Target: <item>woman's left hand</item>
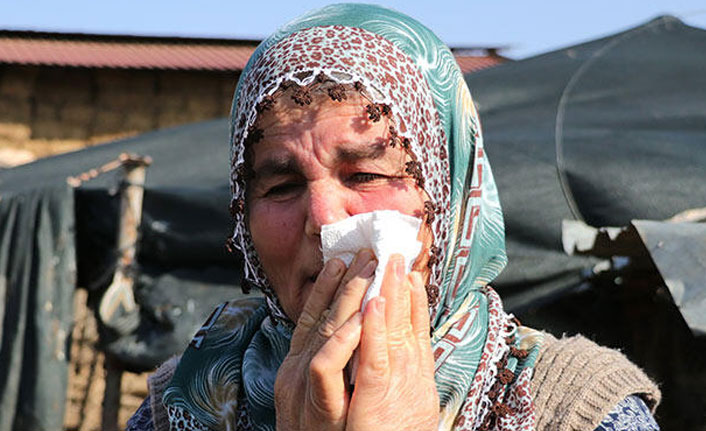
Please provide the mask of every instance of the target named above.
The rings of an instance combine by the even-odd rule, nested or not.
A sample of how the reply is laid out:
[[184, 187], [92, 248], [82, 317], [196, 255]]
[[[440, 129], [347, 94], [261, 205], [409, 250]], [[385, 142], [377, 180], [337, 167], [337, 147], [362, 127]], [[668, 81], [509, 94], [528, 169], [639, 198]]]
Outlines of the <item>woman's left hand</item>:
[[354, 389], [348, 410], [346, 430], [434, 430], [438, 428], [439, 408], [439, 399], [434, 378], [434, 364], [430, 341], [428, 303], [421, 275], [417, 271], [405, 276], [404, 259], [399, 255], [393, 255], [387, 265], [380, 295], [368, 303], [364, 313], [359, 362]]

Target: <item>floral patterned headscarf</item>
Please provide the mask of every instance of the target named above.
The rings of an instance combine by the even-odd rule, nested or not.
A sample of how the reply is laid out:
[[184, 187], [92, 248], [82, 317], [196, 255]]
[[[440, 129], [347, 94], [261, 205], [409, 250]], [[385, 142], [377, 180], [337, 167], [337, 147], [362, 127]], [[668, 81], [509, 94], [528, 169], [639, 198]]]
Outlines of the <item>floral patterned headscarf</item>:
[[[365, 108], [372, 122], [383, 115], [389, 117], [391, 144], [403, 146], [411, 158], [406, 168], [426, 193], [425, 218], [434, 235], [430, 266], [431, 274], [427, 290], [430, 300], [432, 340], [441, 413], [440, 429], [530, 429], [534, 420], [529, 381], [541, 337], [520, 327], [503, 310], [497, 294], [487, 285], [506, 265], [503, 221], [494, 180], [483, 149], [480, 126], [471, 96], [451, 51], [428, 29], [408, 16], [378, 6], [342, 3], [314, 11], [284, 26], [258, 47], [242, 74], [234, 98], [231, 119], [231, 208], [236, 228], [231, 242], [244, 255], [246, 280], [264, 291], [267, 303], [254, 309], [228, 303], [212, 316], [184, 356], [164, 399], [175, 422], [184, 421], [184, 414], [208, 428], [225, 429], [235, 421], [243, 428], [274, 429], [273, 390], [275, 373], [287, 353], [292, 324], [282, 310], [257, 257], [245, 220], [246, 146], [256, 145], [261, 132], [255, 126], [258, 114], [269, 107], [283, 88], [291, 91], [305, 105], [311, 89], [324, 82], [356, 89], [369, 103]], [[223, 386], [232, 388], [227, 409], [223, 397]], [[217, 398], [208, 385], [220, 386]]]

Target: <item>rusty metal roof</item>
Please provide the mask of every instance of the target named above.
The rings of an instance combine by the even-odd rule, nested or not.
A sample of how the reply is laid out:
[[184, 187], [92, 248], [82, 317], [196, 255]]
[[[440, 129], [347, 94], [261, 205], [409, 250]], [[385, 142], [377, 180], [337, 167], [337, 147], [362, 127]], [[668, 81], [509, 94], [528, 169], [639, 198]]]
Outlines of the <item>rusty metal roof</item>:
[[0, 63], [30, 65], [101, 68], [132, 69], [201, 70], [231, 71], [243, 69], [258, 42], [250, 41], [211, 39], [117, 36], [7, 31], [0, 31]]
[[[131, 69], [191, 70], [236, 71], [243, 69], [258, 43], [254, 40], [218, 39], [167, 37], [120, 36], [58, 33], [23, 31], [0, 31], [0, 63], [10, 64], [73, 67]], [[456, 56], [463, 73], [468, 73], [496, 65], [504, 61], [502, 57], [490, 55], [470, 56]]]
[[456, 60], [464, 74], [475, 72], [487, 68], [500, 64], [507, 61], [505, 58], [497, 56], [461, 56], [457, 55]]

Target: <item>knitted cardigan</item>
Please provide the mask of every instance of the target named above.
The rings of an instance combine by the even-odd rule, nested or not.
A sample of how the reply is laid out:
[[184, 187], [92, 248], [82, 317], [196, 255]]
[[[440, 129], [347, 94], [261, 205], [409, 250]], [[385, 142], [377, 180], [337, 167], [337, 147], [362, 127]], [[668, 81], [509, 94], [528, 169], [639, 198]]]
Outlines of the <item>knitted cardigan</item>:
[[[600, 346], [581, 336], [558, 339], [545, 333], [545, 339], [535, 366], [531, 384], [537, 414], [536, 431], [593, 431], [616, 405], [630, 395], [640, 395], [653, 413], [661, 397], [659, 389], [641, 370], [618, 351]], [[163, 393], [170, 381], [178, 363], [178, 357], [173, 357], [158, 368], [156, 372], [148, 378], [152, 419], [155, 431], [169, 431], [169, 423], [166, 410], [161, 401]]]
[[153, 374], [148, 377], [148, 384], [150, 399], [150, 406], [154, 431], [169, 431], [170, 427], [167, 410], [162, 402], [162, 397], [166, 389], [170, 382], [178, 364], [180, 356], [174, 356], [162, 364]]
[[531, 383], [537, 415], [536, 430], [579, 431], [594, 430], [612, 409], [620, 402], [631, 395], [639, 395], [653, 413], [661, 398], [660, 390], [641, 370], [618, 351], [600, 346], [581, 336], [558, 339], [546, 333], [535, 368]]

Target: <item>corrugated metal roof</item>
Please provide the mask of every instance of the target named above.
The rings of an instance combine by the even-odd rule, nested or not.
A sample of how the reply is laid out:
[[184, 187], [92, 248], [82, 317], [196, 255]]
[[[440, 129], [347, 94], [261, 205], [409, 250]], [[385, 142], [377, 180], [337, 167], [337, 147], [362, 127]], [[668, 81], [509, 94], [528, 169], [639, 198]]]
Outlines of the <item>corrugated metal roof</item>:
[[474, 72], [500, 64], [506, 61], [508, 61], [502, 57], [494, 56], [456, 56], [456, 60], [464, 74]]
[[255, 48], [254, 46], [230, 45], [210, 43], [179, 41], [175, 43], [146, 41], [127, 41], [62, 39], [19, 37], [4, 37], [0, 34], [0, 62], [5, 63], [29, 65], [42, 65], [99, 68], [138, 69], [158, 69], [211, 70], [225, 71], [240, 70], [244, 67]]
[[[119, 36], [51, 33], [43, 33], [24, 31], [0, 31], [0, 63], [10, 64], [100, 68], [134, 69], [196, 70], [235, 71], [243, 69], [255, 48], [256, 41], [217, 39]], [[491, 56], [456, 56], [463, 73], [467, 73], [493, 66], [504, 61], [503, 57]]]

